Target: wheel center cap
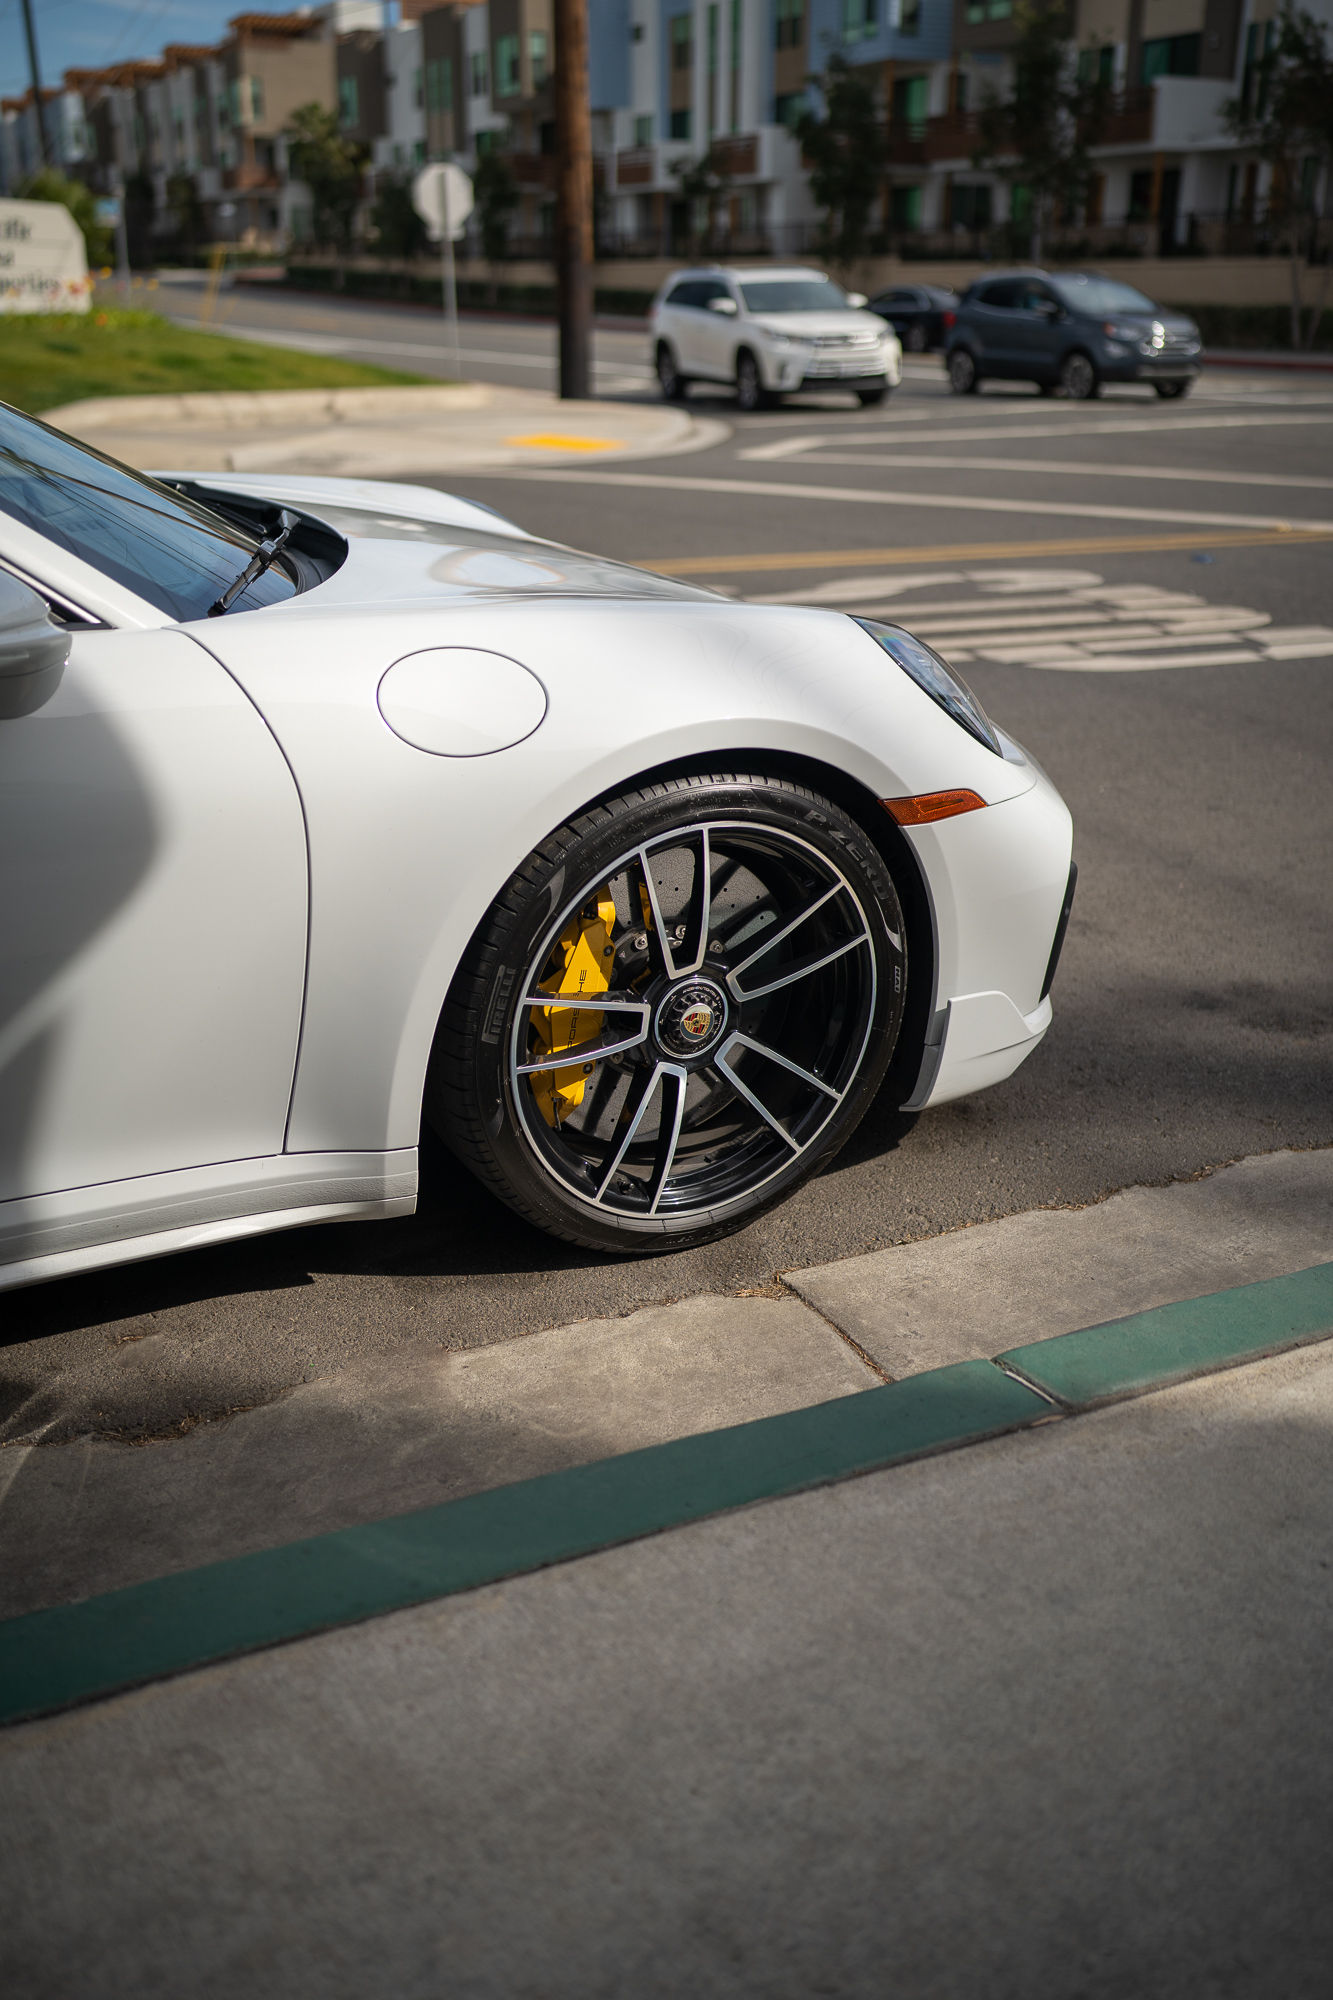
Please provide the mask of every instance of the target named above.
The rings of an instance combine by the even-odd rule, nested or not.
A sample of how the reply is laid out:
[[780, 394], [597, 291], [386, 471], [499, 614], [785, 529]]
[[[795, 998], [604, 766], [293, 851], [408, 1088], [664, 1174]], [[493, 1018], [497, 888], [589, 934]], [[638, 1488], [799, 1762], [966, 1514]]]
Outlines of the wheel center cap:
[[654, 1025], [657, 1042], [669, 1054], [685, 1058], [702, 1055], [715, 1045], [726, 1026], [727, 1004], [723, 991], [711, 981], [695, 977], [687, 979], [667, 993], [658, 1008]]

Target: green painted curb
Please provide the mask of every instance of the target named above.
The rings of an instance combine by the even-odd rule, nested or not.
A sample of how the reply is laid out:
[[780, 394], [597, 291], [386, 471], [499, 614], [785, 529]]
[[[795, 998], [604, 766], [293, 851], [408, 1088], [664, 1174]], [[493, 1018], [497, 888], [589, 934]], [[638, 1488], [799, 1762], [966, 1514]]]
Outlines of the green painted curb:
[[758, 1501], [779, 1497], [1025, 1426], [1053, 1414], [1050, 1402], [987, 1361], [969, 1361], [803, 1410], [656, 1446], [402, 1515], [154, 1580], [72, 1605], [57, 1606], [0, 1624], [0, 1723], [33, 1716], [181, 1671], [500, 1580]]
[[1008, 1350], [996, 1359], [1073, 1410], [1085, 1409], [1280, 1351], [1333, 1334], [1333, 1266], [1330, 1262], [1281, 1278], [1264, 1280]]

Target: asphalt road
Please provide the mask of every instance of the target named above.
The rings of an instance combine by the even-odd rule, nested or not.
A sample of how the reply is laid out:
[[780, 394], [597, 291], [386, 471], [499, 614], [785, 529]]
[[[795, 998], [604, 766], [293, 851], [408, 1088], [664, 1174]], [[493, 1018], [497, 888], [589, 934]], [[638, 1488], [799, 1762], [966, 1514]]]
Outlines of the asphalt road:
[[[698, 409], [735, 425], [724, 442], [685, 458], [471, 476], [451, 484], [542, 534], [692, 575], [742, 597], [829, 592], [938, 631], [986, 707], [1043, 762], [1074, 811], [1080, 885], [1046, 1042], [1007, 1084], [918, 1118], [881, 1103], [830, 1169], [781, 1209], [733, 1238], [697, 1252], [630, 1262], [552, 1244], [497, 1205], [426, 1137], [420, 1213], [401, 1222], [304, 1230], [51, 1285], [7, 1298], [1, 1438], [166, 1435], [209, 1413], [256, 1404], [360, 1356], [419, 1342], [471, 1347], [660, 1300], [769, 1286], [778, 1272], [1040, 1206], [1086, 1205], [1125, 1185], [1192, 1176], [1249, 1152], [1333, 1144], [1333, 632], [1333, 580], [1333, 375], [1214, 376], [1182, 405], [1127, 390], [1082, 407], [993, 386], [966, 402], [947, 396], [937, 363], [917, 365], [883, 412], [864, 412], [833, 396], [740, 420], [726, 396], [697, 396]], [[437, 323], [427, 313], [224, 294], [229, 328], [323, 344], [424, 370]], [[469, 320], [463, 331], [469, 373], [548, 387], [554, 359], [549, 327]], [[650, 394], [642, 336], [612, 331], [597, 336], [602, 393]], [[1086, 615], [1086, 642], [1053, 645], [1036, 620], [1077, 602]], [[176, 287], [168, 309], [184, 313], [196, 292]]]

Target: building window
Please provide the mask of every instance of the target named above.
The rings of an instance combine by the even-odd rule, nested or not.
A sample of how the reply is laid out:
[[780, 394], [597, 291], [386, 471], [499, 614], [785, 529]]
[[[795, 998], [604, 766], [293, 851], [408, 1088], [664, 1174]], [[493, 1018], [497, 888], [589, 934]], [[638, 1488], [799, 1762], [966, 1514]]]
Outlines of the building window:
[[802, 90], [778, 95], [775, 100], [774, 122], [788, 130], [793, 130], [808, 108], [807, 91]]
[[1141, 82], [1146, 84], [1160, 76], [1198, 76], [1201, 35], [1194, 33], [1145, 41], [1142, 47]]
[[878, 0], [843, 0], [843, 40], [848, 44], [873, 37], [878, 31]]
[[478, 51], [471, 54], [469, 60], [470, 93], [472, 97], [485, 97], [489, 90], [489, 67], [486, 51]]
[[906, 231], [919, 229], [921, 220], [922, 192], [919, 185], [892, 187], [890, 191], [890, 223], [895, 230]]
[[652, 114], [635, 116], [633, 123], [633, 143], [635, 147], [647, 147], [653, 143], [653, 128], [654, 122]]
[[495, 64], [496, 96], [503, 97], [518, 95], [521, 89], [519, 51], [519, 38], [517, 34], [508, 34], [498, 38], [495, 45]]
[[1115, 50], [1112, 45], [1099, 48], [1087, 48], [1080, 52], [1078, 60], [1078, 78], [1080, 83], [1086, 86], [1096, 85], [1110, 87], [1114, 79]]
[[776, 0], [775, 13], [775, 47], [780, 49], [788, 47], [797, 48], [804, 45], [804, 0]]
[[900, 17], [898, 31], [901, 36], [918, 36], [921, 28], [921, 0], [901, 0]]
[[692, 17], [688, 14], [676, 14], [670, 20], [671, 65], [674, 70], [688, 70], [692, 65]]
[[532, 87], [535, 90], [541, 87], [549, 76], [549, 41], [546, 31], [535, 30], [529, 32], [528, 47]]
[[345, 131], [354, 128], [359, 122], [359, 92], [357, 78], [350, 76], [345, 76], [339, 79], [339, 105], [340, 125]]
[[643, 41], [645, 37], [645, 31], [643, 23], [635, 23], [631, 26], [630, 33], [630, 38], [632, 42], [639, 43]]
[[974, 231], [989, 227], [992, 217], [992, 190], [990, 185], [955, 184], [951, 191], [951, 219], [955, 226]]
[[412, 71], [412, 85], [413, 101], [415, 108], [420, 109], [424, 107], [424, 82], [423, 71], [420, 67]]
[[451, 110], [453, 99], [452, 64], [450, 58], [440, 58], [429, 61], [426, 66], [426, 107], [428, 114], [438, 114]]
[[966, 11], [967, 22], [972, 25], [981, 23], [987, 20], [1008, 20], [1013, 14], [1013, 0], [968, 0]]
[[673, 140], [689, 140], [691, 136], [691, 113], [689, 108], [670, 111], [669, 117], [669, 137]]
[[262, 119], [264, 111], [264, 99], [262, 81], [256, 77], [250, 77], [249, 82], [250, 108], [252, 120], [257, 121]]
[[1152, 203], [1153, 173], [1151, 169], [1135, 170], [1131, 175], [1129, 204], [1127, 221], [1141, 221], [1149, 219]]
[[926, 128], [928, 112], [929, 81], [925, 74], [899, 79], [893, 84], [892, 107], [892, 125], [896, 132], [909, 131], [915, 136], [923, 136]]

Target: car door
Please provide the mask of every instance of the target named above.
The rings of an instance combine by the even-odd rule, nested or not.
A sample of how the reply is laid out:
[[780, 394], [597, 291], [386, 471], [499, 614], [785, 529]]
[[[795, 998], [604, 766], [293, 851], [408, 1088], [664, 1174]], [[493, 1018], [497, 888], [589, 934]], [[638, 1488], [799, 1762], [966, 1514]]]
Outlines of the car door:
[[0, 1221], [21, 1219], [22, 1198], [282, 1152], [303, 998], [307, 910], [306, 842], [296, 783], [266, 724], [229, 674], [183, 630], [77, 630], [62, 682], [47, 704], [22, 718], [0, 720]]
[[731, 287], [722, 279], [705, 279], [697, 284], [697, 308], [690, 313], [692, 350], [696, 357], [690, 371], [715, 380], [730, 380], [734, 374], [734, 356], [737, 334], [737, 315], [719, 312], [713, 309], [713, 301], [732, 299]]
[[1051, 288], [1038, 279], [1023, 283], [1012, 318], [1013, 341], [1017, 370], [1032, 379], [1056, 378], [1062, 334], [1063, 309]]
[[1017, 337], [1014, 322], [1021, 285], [1021, 280], [996, 280], [986, 286], [969, 307], [968, 318], [980, 350], [977, 357], [983, 374], [1002, 377], [1016, 374], [1018, 360]]

